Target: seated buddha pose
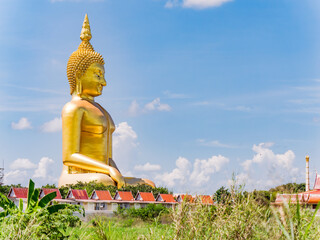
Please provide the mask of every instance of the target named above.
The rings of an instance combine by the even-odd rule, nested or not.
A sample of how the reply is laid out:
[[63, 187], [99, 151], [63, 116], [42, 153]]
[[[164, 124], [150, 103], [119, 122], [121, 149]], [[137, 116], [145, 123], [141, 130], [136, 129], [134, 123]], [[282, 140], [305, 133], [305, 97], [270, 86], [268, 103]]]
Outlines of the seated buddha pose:
[[69, 81], [72, 98], [64, 107], [62, 111], [63, 156], [63, 169], [59, 181], [59, 187], [69, 184], [74, 184], [79, 181], [84, 182], [96, 181], [108, 185], [113, 185], [119, 188], [126, 185], [146, 184], [155, 187], [154, 183], [150, 180], [138, 178], [123, 177], [112, 158], [112, 134], [115, 130], [115, 125], [110, 115], [101, 105], [96, 102], [94, 98], [102, 94], [103, 87], [106, 86], [104, 63], [103, 57], [95, 51], [90, 43], [91, 35], [90, 27], [87, 15], [86, 14], [80, 37], [82, 41], [77, 50], [71, 54], [67, 67], [67, 76]]

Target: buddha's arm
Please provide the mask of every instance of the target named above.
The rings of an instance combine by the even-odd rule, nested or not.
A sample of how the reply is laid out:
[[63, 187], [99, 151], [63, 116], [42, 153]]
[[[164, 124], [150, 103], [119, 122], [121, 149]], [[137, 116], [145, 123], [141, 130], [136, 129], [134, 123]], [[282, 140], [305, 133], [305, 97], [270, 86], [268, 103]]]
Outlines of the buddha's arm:
[[115, 128], [115, 125], [112, 118], [108, 112], [98, 103], [97, 104], [101, 109], [107, 117], [108, 118], [109, 126], [110, 126], [107, 131], [107, 143], [108, 141], [107, 148], [107, 153], [108, 165], [115, 168], [120, 172], [116, 164], [113, 160], [112, 155], [112, 135]]
[[62, 113], [63, 129], [63, 163], [67, 166], [80, 168], [92, 171], [109, 175], [118, 184], [118, 188], [124, 184], [124, 178], [117, 169], [104, 163], [84, 155], [80, 153], [81, 122], [84, 113], [83, 109], [78, 107], [71, 103], [70, 103], [65, 106]]

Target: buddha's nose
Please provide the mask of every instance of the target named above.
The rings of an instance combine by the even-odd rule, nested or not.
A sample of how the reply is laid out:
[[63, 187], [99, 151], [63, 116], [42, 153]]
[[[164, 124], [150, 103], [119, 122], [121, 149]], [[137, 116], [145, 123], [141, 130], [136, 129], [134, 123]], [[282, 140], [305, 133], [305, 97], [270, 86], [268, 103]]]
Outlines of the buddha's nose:
[[101, 82], [101, 84], [102, 86], [106, 86], [106, 80], [103, 78]]

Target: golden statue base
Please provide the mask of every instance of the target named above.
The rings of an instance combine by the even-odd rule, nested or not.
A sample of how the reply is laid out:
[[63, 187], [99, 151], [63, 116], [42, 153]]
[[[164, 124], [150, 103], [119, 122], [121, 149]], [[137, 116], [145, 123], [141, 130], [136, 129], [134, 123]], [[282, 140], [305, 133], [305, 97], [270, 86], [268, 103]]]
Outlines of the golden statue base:
[[[75, 184], [79, 182], [83, 182], [84, 183], [94, 181], [96, 181], [96, 183], [102, 183], [107, 186], [116, 186], [116, 184], [109, 175], [104, 174], [100, 173], [85, 173], [69, 174], [68, 172], [68, 168], [69, 167], [63, 166], [63, 170], [59, 179], [58, 186], [60, 188], [64, 186]], [[154, 183], [151, 181], [147, 179], [138, 178], [132, 177], [124, 177], [126, 185], [127, 186], [148, 185], [154, 187], [155, 187]]]

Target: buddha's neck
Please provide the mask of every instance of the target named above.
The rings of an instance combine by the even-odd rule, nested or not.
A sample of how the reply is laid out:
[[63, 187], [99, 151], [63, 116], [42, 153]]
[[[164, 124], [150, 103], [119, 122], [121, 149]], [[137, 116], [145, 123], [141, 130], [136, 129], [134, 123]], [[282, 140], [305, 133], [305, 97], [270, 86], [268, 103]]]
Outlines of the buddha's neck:
[[90, 96], [89, 96], [82, 94], [80, 96], [76, 94], [73, 94], [72, 96], [72, 100], [77, 100], [81, 99], [91, 101], [89, 102], [94, 102], [94, 97]]

